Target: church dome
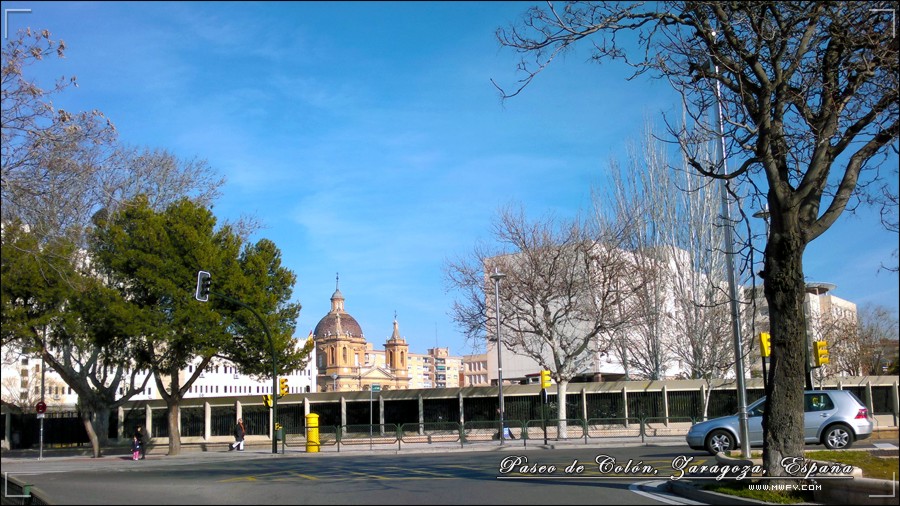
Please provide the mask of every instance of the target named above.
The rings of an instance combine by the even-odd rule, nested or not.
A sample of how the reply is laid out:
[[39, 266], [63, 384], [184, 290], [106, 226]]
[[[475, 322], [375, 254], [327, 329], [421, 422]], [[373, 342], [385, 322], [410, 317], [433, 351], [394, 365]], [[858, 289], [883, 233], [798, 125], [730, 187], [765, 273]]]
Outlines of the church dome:
[[359, 338], [364, 336], [361, 328], [357, 321], [348, 313], [344, 309], [344, 298], [337, 285], [336, 289], [331, 298], [331, 311], [319, 321], [314, 330], [314, 335], [316, 339], [320, 339], [330, 336], [336, 336], [336, 335], [356, 337]]
[[314, 335], [316, 339], [320, 339], [329, 336], [337, 335], [338, 319], [340, 319], [341, 335], [349, 335], [353, 337], [362, 337], [363, 335], [361, 327], [355, 319], [349, 314], [345, 312], [335, 313], [337, 312], [330, 312], [319, 321], [314, 330]]

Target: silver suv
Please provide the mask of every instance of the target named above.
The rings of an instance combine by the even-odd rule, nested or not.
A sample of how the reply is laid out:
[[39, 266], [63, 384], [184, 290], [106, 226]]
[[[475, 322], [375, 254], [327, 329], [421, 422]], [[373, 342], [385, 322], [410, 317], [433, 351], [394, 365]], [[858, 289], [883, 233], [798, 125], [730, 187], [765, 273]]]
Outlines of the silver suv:
[[[855, 440], [868, 438], [871, 434], [874, 425], [866, 407], [852, 392], [844, 390], [817, 390], [804, 392], [804, 438], [806, 443], [823, 444], [829, 449], [838, 449], [849, 448]], [[739, 415], [732, 415], [702, 422], [692, 426], [686, 437], [688, 445], [694, 450], [705, 450], [712, 454], [737, 448], [740, 444]], [[762, 416], [765, 406], [765, 396], [748, 406], [748, 421], [749, 437], [751, 446], [763, 446]]]

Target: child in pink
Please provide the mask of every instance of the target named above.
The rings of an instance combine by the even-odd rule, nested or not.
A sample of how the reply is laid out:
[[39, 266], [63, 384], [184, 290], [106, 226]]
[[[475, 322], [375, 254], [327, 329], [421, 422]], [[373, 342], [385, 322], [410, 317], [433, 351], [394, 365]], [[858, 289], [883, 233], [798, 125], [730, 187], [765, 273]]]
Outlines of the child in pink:
[[141, 443], [136, 436], [133, 437], [132, 448], [133, 460], [138, 461], [140, 458]]

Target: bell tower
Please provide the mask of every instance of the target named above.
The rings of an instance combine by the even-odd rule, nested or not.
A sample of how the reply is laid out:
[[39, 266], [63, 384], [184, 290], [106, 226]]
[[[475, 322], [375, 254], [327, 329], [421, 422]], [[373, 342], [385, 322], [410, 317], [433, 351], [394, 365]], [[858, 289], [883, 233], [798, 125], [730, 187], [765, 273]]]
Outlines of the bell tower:
[[393, 323], [393, 331], [392, 335], [385, 344], [386, 364], [392, 373], [402, 385], [396, 385], [397, 388], [406, 388], [408, 385], [408, 367], [407, 363], [408, 357], [408, 345], [405, 340], [401, 336], [399, 330], [399, 326], [395, 312], [395, 317]]

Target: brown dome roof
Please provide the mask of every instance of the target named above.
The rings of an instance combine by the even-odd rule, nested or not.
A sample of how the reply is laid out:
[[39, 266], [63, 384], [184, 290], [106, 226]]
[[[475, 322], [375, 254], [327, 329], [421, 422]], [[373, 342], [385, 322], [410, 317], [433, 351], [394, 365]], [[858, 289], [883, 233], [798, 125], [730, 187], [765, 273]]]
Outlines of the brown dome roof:
[[[314, 330], [314, 335], [316, 339], [320, 339], [337, 334], [359, 338], [363, 337], [362, 329], [356, 320], [344, 310], [344, 297], [340, 291], [336, 281], [336, 289], [331, 298], [331, 311], [319, 321]], [[340, 332], [338, 332], [338, 317], [340, 317]]]
[[327, 336], [336, 334], [337, 320], [337, 315], [340, 314], [340, 323], [343, 335], [349, 334], [353, 337], [363, 337], [362, 329], [356, 320], [349, 314], [345, 312], [338, 313], [334, 312], [330, 312], [318, 322], [314, 330], [314, 335], [317, 340]]

